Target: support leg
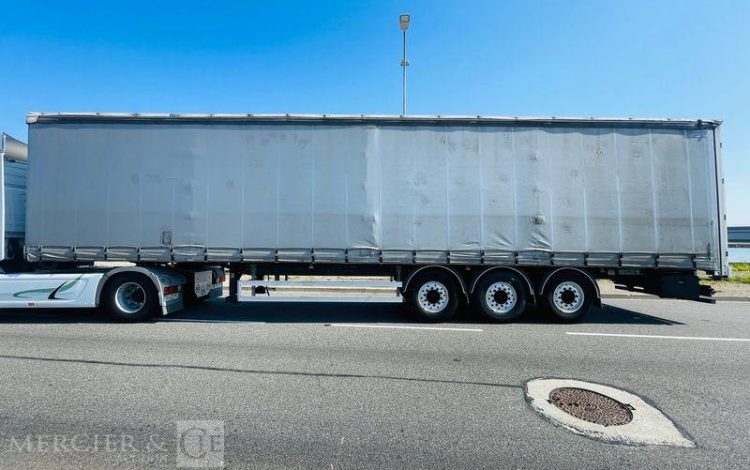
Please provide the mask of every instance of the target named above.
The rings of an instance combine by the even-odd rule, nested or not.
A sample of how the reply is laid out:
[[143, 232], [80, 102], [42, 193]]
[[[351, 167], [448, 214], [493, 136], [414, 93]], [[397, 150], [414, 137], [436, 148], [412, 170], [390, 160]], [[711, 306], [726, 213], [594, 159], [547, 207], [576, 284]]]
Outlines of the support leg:
[[238, 303], [239, 281], [241, 276], [241, 272], [235, 267], [230, 267], [229, 272], [229, 294], [226, 299], [226, 303]]

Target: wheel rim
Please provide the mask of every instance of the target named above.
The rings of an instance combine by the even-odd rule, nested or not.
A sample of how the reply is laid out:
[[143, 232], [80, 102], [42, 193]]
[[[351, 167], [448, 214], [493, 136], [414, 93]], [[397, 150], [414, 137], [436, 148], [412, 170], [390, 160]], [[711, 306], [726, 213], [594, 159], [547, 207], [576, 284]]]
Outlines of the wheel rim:
[[146, 302], [146, 293], [142, 286], [134, 282], [126, 282], [117, 288], [115, 295], [115, 302], [118, 308], [122, 311], [129, 314], [136, 313], [142, 309]]
[[584, 292], [580, 285], [571, 281], [566, 281], [557, 285], [553, 293], [553, 300], [555, 307], [564, 313], [568, 313], [569, 314], [577, 312], [583, 304], [584, 300]]
[[500, 314], [506, 314], [513, 310], [517, 303], [518, 297], [516, 290], [510, 283], [503, 281], [493, 283], [489, 286], [486, 292], [485, 297], [486, 304], [493, 313]]
[[422, 285], [419, 290], [417, 296], [419, 306], [424, 310], [431, 313], [438, 313], [445, 309], [449, 302], [449, 295], [447, 287], [439, 281], [431, 281]]

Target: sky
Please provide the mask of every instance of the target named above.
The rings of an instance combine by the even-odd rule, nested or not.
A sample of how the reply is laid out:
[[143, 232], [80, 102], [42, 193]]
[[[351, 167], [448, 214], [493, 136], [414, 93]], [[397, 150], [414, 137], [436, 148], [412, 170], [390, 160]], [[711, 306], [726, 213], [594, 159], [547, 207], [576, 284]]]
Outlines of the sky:
[[429, 114], [707, 118], [723, 120], [722, 133], [729, 225], [750, 225], [750, 0], [452, 1], [311, 1], [137, 1], [24, 1], [0, 0], [0, 130], [26, 141], [26, 112], [311, 113], [399, 114], [401, 109], [401, 69], [402, 37], [397, 23], [400, 12], [413, 15], [409, 33], [408, 114]]

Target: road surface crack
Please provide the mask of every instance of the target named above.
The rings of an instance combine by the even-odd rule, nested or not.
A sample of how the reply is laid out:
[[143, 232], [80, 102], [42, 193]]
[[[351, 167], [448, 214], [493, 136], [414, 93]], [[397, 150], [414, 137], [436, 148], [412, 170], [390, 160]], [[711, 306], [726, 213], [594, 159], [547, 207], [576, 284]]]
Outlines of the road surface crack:
[[136, 363], [83, 359], [58, 358], [11, 355], [0, 355], [0, 359], [66, 363], [70, 363], [86, 365], [100, 365], [124, 367], [153, 368], [178, 369], [253, 374], [324, 378], [392, 380], [422, 383], [449, 384], [460, 385], [523, 389], [523, 385], [488, 382], [442, 379], [377, 375], [340, 373], [310, 372], [230, 368], [211, 366], [176, 364], [142, 363]]

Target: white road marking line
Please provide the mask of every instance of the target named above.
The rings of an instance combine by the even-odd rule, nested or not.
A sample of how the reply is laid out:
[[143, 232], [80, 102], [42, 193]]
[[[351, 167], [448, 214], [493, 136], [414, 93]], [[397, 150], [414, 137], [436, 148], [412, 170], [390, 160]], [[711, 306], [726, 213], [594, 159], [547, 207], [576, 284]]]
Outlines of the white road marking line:
[[[660, 301], [658, 302], [670, 301], [677, 302], [690, 301], [685, 299], [665, 298], [661, 298], [654, 295], [646, 294], [642, 296], [635, 296], [609, 297], [605, 295], [601, 296], [603, 301]], [[729, 303], [741, 303], [745, 304], [750, 303], [750, 300], [725, 300], [720, 297], [715, 297], [714, 300], [718, 303], [724, 304]]]
[[253, 321], [231, 320], [221, 320], [199, 319], [188, 319], [166, 318], [162, 318], [157, 320], [159, 322], [174, 322], [197, 323], [221, 323], [244, 324], [266, 324], [266, 322]]
[[469, 328], [461, 328], [439, 327], [406, 326], [400, 325], [384, 325], [362, 324], [346, 324], [341, 323], [337, 324], [331, 324], [331, 326], [336, 327], [365, 328], [388, 329], [401, 329], [424, 330], [450, 331], [469, 332], [483, 332], [483, 329]]
[[672, 336], [660, 335], [619, 334], [613, 333], [597, 333], [575, 332], [566, 332], [567, 335], [590, 336], [619, 337], [640, 338], [663, 339], [691, 340], [712, 341], [722, 341], [745, 342], [750, 342], [750, 338], [733, 338], [711, 337]]

